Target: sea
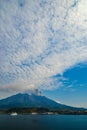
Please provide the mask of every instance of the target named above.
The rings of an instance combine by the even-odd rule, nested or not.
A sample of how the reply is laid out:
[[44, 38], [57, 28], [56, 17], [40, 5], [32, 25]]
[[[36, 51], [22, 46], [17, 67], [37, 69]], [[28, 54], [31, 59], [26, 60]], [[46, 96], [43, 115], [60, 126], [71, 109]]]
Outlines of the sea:
[[9, 115], [0, 115], [0, 130], [87, 130], [87, 115], [19, 115], [15, 116]]

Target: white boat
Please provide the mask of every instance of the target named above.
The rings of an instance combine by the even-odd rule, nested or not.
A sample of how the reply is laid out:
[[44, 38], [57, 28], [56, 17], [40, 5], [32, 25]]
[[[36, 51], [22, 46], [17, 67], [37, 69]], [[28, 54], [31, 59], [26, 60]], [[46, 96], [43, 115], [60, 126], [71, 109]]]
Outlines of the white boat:
[[55, 114], [53, 112], [49, 112], [47, 113], [48, 115]]
[[16, 112], [12, 112], [11, 115], [12, 116], [17, 116], [17, 113]]
[[38, 114], [35, 112], [30, 113], [33, 115], [34, 115]]

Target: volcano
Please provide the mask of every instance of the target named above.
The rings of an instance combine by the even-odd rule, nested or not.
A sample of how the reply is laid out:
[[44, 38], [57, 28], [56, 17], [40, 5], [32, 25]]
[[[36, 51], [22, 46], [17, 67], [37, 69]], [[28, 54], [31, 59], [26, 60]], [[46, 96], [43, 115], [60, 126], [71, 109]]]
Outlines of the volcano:
[[83, 109], [81, 108], [77, 108], [69, 106], [62, 104], [56, 102], [51, 99], [48, 98], [44, 96], [32, 94], [25, 94], [19, 93], [17, 94], [4, 99], [0, 100], [0, 109], [4, 109], [15, 108], [29, 108], [34, 107], [32, 108], [36, 107], [34, 108], [39, 108], [41, 107], [51, 109], [64, 110], [68, 110]]

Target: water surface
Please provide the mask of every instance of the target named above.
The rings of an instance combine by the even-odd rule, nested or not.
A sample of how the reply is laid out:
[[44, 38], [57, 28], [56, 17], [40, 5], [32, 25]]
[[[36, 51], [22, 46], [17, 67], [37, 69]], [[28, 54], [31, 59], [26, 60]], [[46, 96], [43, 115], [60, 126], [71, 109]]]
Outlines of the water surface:
[[85, 115], [19, 115], [15, 116], [7, 115], [0, 115], [0, 130], [87, 130], [87, 116]]

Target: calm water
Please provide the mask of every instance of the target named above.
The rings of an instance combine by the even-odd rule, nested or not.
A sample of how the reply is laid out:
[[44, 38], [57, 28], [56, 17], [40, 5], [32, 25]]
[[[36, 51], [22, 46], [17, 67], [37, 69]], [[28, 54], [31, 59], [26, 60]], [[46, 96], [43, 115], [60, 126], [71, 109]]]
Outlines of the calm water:
[[0, 130], [87, 130], [87, 116], [81, 115], [20, 115], [16, 116], [4, 115], [0, 115]]

